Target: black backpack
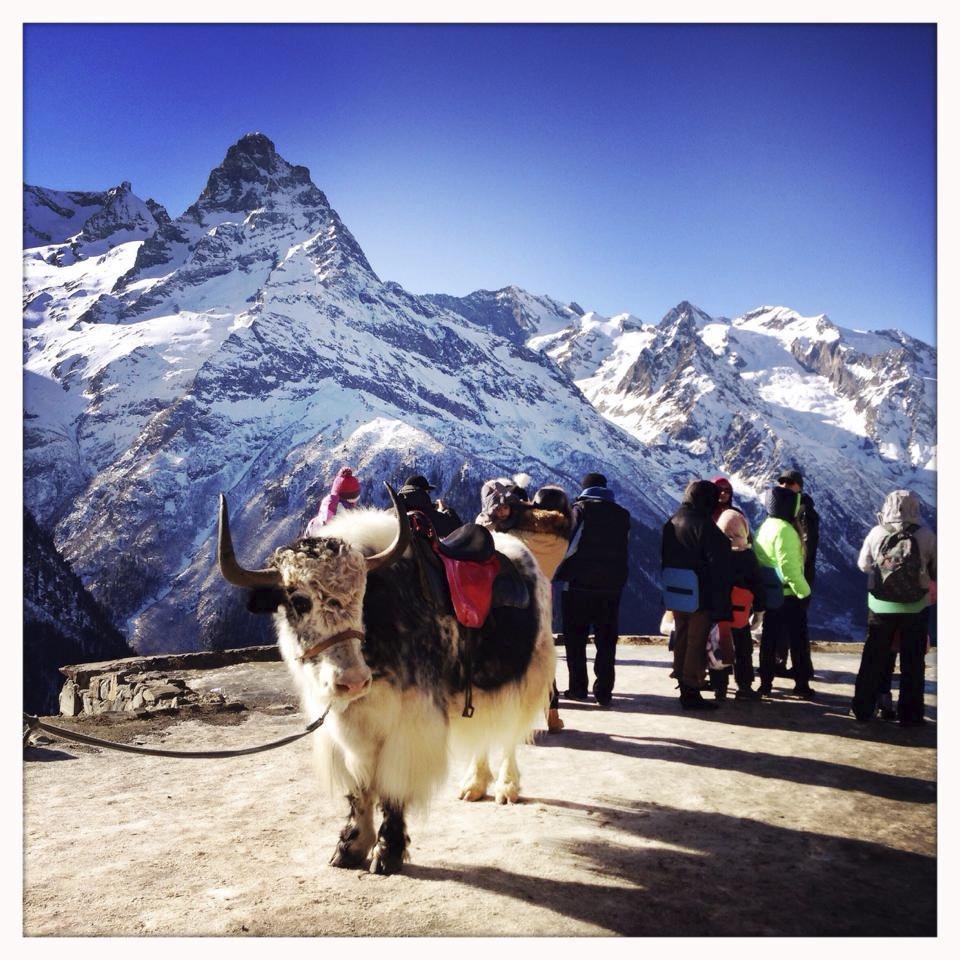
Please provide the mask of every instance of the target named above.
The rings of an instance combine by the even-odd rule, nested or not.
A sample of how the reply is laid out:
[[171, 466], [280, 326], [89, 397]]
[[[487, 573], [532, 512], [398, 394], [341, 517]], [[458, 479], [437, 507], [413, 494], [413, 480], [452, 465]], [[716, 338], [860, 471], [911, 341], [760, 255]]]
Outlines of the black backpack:
[[921, 585], [922, 564], [919, 546], [914, 534], [918, 527], [912, 525], [888, 534], [880, 544], [875, 563], [875, 583], [872, 593], [877, 599], [899, 603], [913, 603], [925, 598], [928, 589]]

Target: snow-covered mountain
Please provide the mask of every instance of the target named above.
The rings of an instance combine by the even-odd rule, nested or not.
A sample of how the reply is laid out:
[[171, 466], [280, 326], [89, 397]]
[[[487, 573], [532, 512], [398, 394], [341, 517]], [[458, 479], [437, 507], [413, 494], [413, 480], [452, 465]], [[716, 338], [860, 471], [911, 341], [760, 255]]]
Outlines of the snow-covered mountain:
[[[652, 631], [657, 621], [658, 532], [687, 479], [725, 470], [748, 498], [782, 466], [800, 463], [827, 518], [845, 524], [832, 564], [846, 589], [856, 580], [854, 614], [861, 615], [862, 586], [846, 551], [866, 526], [896, 470], [932, 504], [933, 390], [909, 381], [910, 370], [935, 377], [934, 351], [898, 334], [854, 334], [825, 325], [817, 336], [806, 319], [767, 309], [733, 321], [715, 320], [683, 303], [654, 328], [626, 314], [610, 319], [514, 288], [465, 296], [416, 296], [376, 275], [359, 245], [303, 167], [287, 163], [263, 134], [250, 134], [231, 147], [193, 205], [173, 220], [153, 201], [138, 201], [128, 184], [101, 194], [24, 188], [25, 500], [84, 581], [144, 653], [261, 639], [261, 624], [244, 614], [213, 568], [216, 493], [227, 492], [243, 561], [253, 565], [301, 531], [339, 466], [349, 463], [364, 480], [367, 502], [384, 503], [381, 482], [424, 472], [465, 518], [475, 515], [482, 481], [525, 469], [538, 484], [556, 481], [572, 492], [586, 470], [602, 470], [633, 517], [633, 575], [623, 609], [623, 630]], [[826, 599], [818, 615], [841, 630], [850, 624], [850, 595]]]
[[[384, 503], [381, 478], [399, 482], [409, 472], [427, 473], [464, 516], [474, 516], [482, 481], [523, 468], [539, 483], [555, 480], [571, 490], [590, 468], [606, 471], [637, 520], [638, 551], [658, 522], [660, 508], [633, 479], [647, 471], [648, 450], [601, 417], [551, 359], [377, 277], [358, 245], [304, 168], [288, 165], [263, 135], [249, 135], [232, 146], [195, 204], [141, 241], [122, 240], [98, 257], [60, 258], [77, 240], [69, 237], [25, 251], [25, 499], [95, 595], [129, 628], [134, 645], [143, 651], [217, 644], [230, 602], [212, 561], [216, 495], [224, 489], [235, 511], [238, 540], [249, 563], [260, 563], [273, 547], [299, 533], [340, 465], [350, 463], [367, 482], [367, 498]], [[638, 575], [631, 615], [652, 617], [656, 600]]]

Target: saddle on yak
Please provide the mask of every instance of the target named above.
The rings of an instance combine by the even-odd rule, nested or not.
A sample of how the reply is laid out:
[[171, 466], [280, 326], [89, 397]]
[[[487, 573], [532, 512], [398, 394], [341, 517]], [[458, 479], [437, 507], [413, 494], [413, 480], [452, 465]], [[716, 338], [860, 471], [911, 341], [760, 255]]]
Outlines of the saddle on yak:
[[464, 665], [466, 681], [466, 697], [463, 716], [473, 716], [471, 677], [473, 654], [479, 630], [483, 627], [493, 607], [527, 607], [531, 600], [529, 589], [510, 559], [495, 549], [492, 535], [486, 528], [474, 523], [464, 524], [443, 539], [439, 538], [429, 518], [420, 511], [410, 511], [409, 516], [412, 530], [417, 534], [412, 542], [419, 569], [425, 598], [433, 601], [436, 606], [452, 611], [460, 624], [466, 628], [460, 652]]

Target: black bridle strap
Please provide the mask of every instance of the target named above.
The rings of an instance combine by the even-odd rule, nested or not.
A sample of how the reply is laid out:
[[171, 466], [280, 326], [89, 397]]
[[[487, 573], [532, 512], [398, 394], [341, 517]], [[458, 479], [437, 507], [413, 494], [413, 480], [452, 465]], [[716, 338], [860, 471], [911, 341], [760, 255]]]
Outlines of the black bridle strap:
[[296, 741], [312, 733], [322, 725], [329, 711], [329, 706], [326, 711], [303, 731], [263, 745], [233, 750], [195, 751], [164, 750], [156, 748], [139, 747], [93, 737], [60, 728], [42, 721], [38, 717], [24, 713], [23, 718], [28, 727], [28, 735], [35, 730], [44, 730], [58, 737], [89, 745], [103, 747], [123, 752], [154, 756], [190, 759], [215, 759], [236, 757], [254, 754], [277, 748]]

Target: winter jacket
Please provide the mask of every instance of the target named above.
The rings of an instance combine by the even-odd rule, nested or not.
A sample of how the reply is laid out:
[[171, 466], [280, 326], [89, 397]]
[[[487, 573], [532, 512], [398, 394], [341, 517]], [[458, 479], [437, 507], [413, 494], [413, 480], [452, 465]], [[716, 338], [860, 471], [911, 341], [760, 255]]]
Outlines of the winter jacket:
[[630, 512], [616, 503], [612, 491], [607, 487], [590, 487], [583, 490], [573, 503], [571, 510], [571, 539], [566, 554], [554, 573], [553, 580], [567, 584], [571, 589], [617, 594], [622, 590], [628, 576], [628, 534], [630, 526]]
[[762, 610], [764, 606], [765, 590], [759, 562], [751, 547], [749, 524], [743, 514], [735, 508], [728, 508], [721, 513], [716, 522], [721, 530], [731, 542], [732, 559], [733, 585], [749, 589], [754, 598], [753, 609]]
[[571, 530], [571, 521], [564, 513], [531, 506], [519, 510], [516, 525], [508, 532], [521, 540], [534, 556], [541, 570], [547, 579], [551, 579], [567, 551]]
[[784, 595], [804, 599], [812, 593], [804, 574], [803, 551], [800, 535], [793, 524], [800, 506], [801, 495], [786, 488], [777, 486], [770, 489], [765, 496], [764, 505], [769, 515], [757, 530], [754, 540], [754, 550], [761, 564], [775, 569], [782, 583]]
[[663, 527], [661, 545], [661, 568], [678, 568], [696, 571], [698, 581], [700, 610], [707, 610], [715, 621], [731, 620], [732, 612], [730, 596], [733, 583], [732, 551], [730, 541], [711, 519], [717, 500], [716, 487], [708, 481], [694, 481], [687, 485], [680, 507]]
[[801, 506], [796, 518], [795, 524], [801, 537], [804, 559], [804, 575], [812, 589], [815, 578], [815, 560], [818, 547], [820, 518], [814, 507], [814, 501], [807, 493], [801, 493]]
[[438, 510], [426, 491], [421, 488], [409, 488], [403, 488], [397, 494], [397, 499], [406, 511], [419, 511], [425, 514], [432, 524], [437, 534], [441, 539], [447, 536], [460, 526], [459, 517], [452, 511], [442, 511]]
[[[922, 525], [919, 498], [909, 490], [895, 490], [886, 497], [882, 510], [877, 516], [878, 524], [871, 529], [864, 541], [858, 560], [858, 567], [868, 574], [868, 608], [875, 613], [914, 613], [922, 610], [930, 603], [929, 592], [930, 582], [936, 580], [936, 536], [929, 527]], [[876, 587], [876, 567], [882, 543], [889, 534], [911, 526], [917, 527], [912, 532], [919, 548], [921, 564], [920, 585], [928, 590], [928, 595], [913, 603], [900, 603], [878, 599], [871, 591]]]
[[337, 494], [331, 493], [325, 496], [321, 502], [318, 512], [309, 522], [303, 536], [314, 537], [321, 536], [321, 528], [331, 520], [339, 513], [354, 509], [355, 505], [342, 500]]

